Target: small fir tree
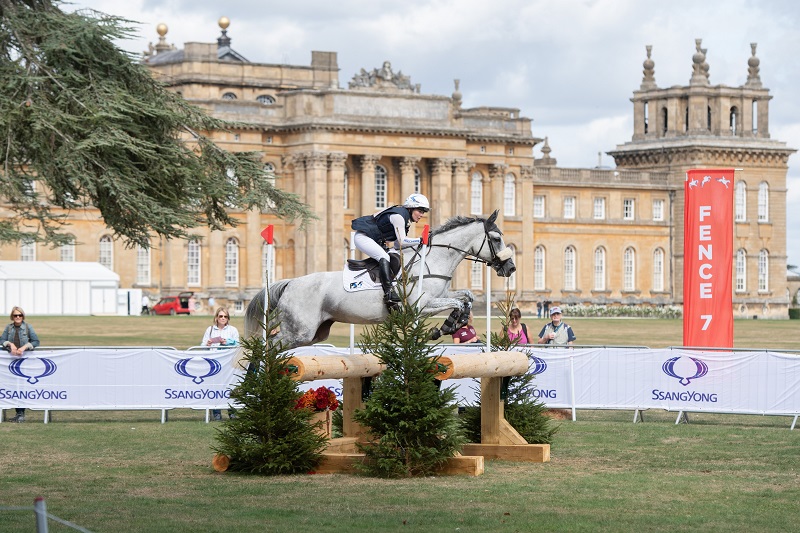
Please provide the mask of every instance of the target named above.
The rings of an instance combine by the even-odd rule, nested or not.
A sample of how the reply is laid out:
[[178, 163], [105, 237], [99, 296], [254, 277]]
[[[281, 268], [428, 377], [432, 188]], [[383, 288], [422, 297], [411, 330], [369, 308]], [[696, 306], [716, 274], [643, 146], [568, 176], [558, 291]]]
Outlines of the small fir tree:
[[[230, 460], [229, 470], [266, 475], [278, 475], [311, 472], [320, 461], [327, 439], [316, 432], [310, 422], [312, 411], [308, 409], [295, 409], [299, 396], [298, 383], [290, 379], [286, 363], [289, 357], [281, 354], [283, 350], [282, 343], [273, 343], [274, 335], [269, 335], [266, 344], [262, 338], [255, 336], [243, 340], [242, 344], [248, 364], [248, 370], [237, 387], [231, 392], [231, 397], [238, 405], [235, 418], [224, 422], [216, 437], [217, 444], [212, 448], [218, 453], [228, 456]], [[270, 317], [269, 331], [274, 331], [279, 324], [274, 313]]]
[[[503, 386], [506, 390], [505, 418], [514, 429], [530, 444], [550, 444], [554, 435], [558, 430], [558, 426], [554, 426], [551, 418], [546, 415], [547, 407], [533, 396], [535, 374], [528, 372], [519, 376], [511, 376], [503, 380]], [[513, 307], [513, 297], [508, 293], [505, 302], [498, 302], [500, 312], [501, 332], [491, 332], [491, 351], [504, 351], [515, 349], [525, 352], [530, 357], [530, 352], [517, 347], [518, 339], [510, 340], [506, 332], [509, 321], [510, 312]], [[481, 417], [480, 402], [475, 406], [467, 406], [461, 416], [466, 436], [473, 442], [481, 442]], [[474, 387], [479, 396], [480, 387]]]
[[399, 309], [392, 311], [383, 323], [365, 328], [360, 344], [362, 351], [376, 355], [386, 365], [386, 369], [372, 381], [372, 392], [363, 409], [354, 412], [354, 419], [367, 430], [368, 442], [360, 446], [367, 458], [363, 468], [366, 473], [380, 477], [395, 478], [432, 475], [460, 450], [465, 440], [458, 420], [454, 415], [456, 395], [453, 387], [441, 388], [432, 377], [437, 369], [434, 345], [428, 344], [429, 330], [415, 302], [409, 302], [408, 280], [404, 278], [400, 288], [402, 303]]

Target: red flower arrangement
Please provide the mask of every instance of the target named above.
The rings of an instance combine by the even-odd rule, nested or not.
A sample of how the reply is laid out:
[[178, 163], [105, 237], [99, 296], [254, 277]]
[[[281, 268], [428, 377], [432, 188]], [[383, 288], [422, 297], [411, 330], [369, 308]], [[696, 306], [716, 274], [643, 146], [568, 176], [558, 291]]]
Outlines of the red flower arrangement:
[[316, 389], [309, 389], [299, 398], [294, 409], [301, 409], [306, 408], [316, 412], [320, 412], [328, 410], [334, 411], [338, 408], [339, 402], [332, 391], [326, 387], [323, 386]]

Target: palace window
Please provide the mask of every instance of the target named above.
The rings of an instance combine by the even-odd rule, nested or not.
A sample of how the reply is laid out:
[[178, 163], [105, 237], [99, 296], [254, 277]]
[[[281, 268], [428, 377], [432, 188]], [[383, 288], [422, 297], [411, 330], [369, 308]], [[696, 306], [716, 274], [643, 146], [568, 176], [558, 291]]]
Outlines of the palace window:
[[193, 239], [187, 243], [187, 286], [199, 286], [201, 283], [201, 246], [199, 240]]
[[60, 246], [60, 260], [63, 262], [74, 262], [76, 259], [76, 250], [75, 241], [74, 237], [71, 237], [70, 242], [64, 244]]
[[534, 251], [534, 290], [545, 290], [545, 249], [541, 246], [537, 246]]
[[633, 248], [629, 247], [624, 251], [623, 262], [623, 291], [634, 291], [636, 286], [635, 283], [635, 252]]
[[634, 199], [627, 198], [623, 200], [623, 220], [634, 220], [635, 214], [635, 203]]
[[[509, 277], [505, 278], [505, 291], [516, 291], [516, 273], [512, 273]], [[513, 245], [509, 245], [508, 247], [511, 252], [511, 260], [513, 261], [515, 260], [516, 250]]]
[[376, 208], [381, 209], [386, 208], [387, 196], [387, 171], [382, 165], [376, 165], [375, 170], [375, 202]]
[[113, 240], [109, 235], [105, 235], [99, 239], [99, 255], [98, 262], [110, 270], [113, 270]]
[[746, 221], [746, 186], [745, 182], [740, 180], [735, 184], [735, 221], [739, 222]]
[[664, 258], [665, 256], [664, 252], [661, 248], [657, 248], [654, 252], [653, 257], [653, 281], [652, 279], [653, 287], [653, 291], [658, 292], [664, 292]]
[[569, 246], [565, 249], [564, 256], [564, 290], [571, 291], [576, 290], [576, 256], [575, 247]]
[[231, 92], [227, 92], [222, 94], [222, 99], [225, 100], [235, 100], [237, 99], [237, 95]]
[[603, 291], [606, 289], [606, 250], [602, 247], [595, 248], [594, 257], [594, 290]]
[[151, 281], [151, 256], [150, 249], [139, 246], [137, 246], [136, 255], [136, 283], [142, 285], [150, 285]]
[[601, 220], [606, 218], [605, 211], [606, 213], [605, 204], [605, 197], [595, 197], [593, 204], [593, 218], [597, 220]]
[[769, 255], [767, 251], [763, 249], [759, 252], [758, 263], [758, 292], [767, 292], [769, 289]]
[[421, 193], [421, 183], [422, 179], [421, 172], [419, 168], [415, 166], [414, 169], [414, 192], [417, 193]]
[[471, 185], [471, 206], [470, 213], [474, 215], [480, 215], [483, 211], [483, 207], [482, 203], [483, 199], [483, 176], [479, 171], [472, 174]]
[[653, 199], [653, 221], [664, 221], [664, 199]]
[[769, 186], [767, 182], [762, 182], [759, 184], [758, 197], [758, 222], [769, 222]]
[[30, 238], [26, 238], [20, 241], [20, 261], [36, 261], [36, 244], [34, 240]]
[[505, 175], [504, 186], [504, 216], [515, 216], [515, 195], [516, 191], [515, 186], [515, 178], [513, 174], [510, 173]]
[[545, 196], [541, 195], [535, 195], [533, 199], [533, 218], [544, 218], [545, 214]]
[[230, 286], [237, 286], [239, 282], [239, 266], [238, 241], [234, 238], [229, 238], [226, 243], [225, 248], [225, 285]]
[[576, 198], [573, 196], [564, 197], [563, 216], [566, 219], [574, 219], [576, 215], [575, 210]]
[[260, 103], [266, 105], [270, 105], [275, 103], [275, 98], [270, 95], [260, 95], [255, 99]]
[[735, 265], [735, 292], [745, 292], [747, 287], [746, 282], [747, 269], [746, 264], [746, 253], [744, 249], [740, 249], [736, 252]]
[[471, 289], [481, 289], [483, 286], [483, 263], [473, 262], [471, 268]]

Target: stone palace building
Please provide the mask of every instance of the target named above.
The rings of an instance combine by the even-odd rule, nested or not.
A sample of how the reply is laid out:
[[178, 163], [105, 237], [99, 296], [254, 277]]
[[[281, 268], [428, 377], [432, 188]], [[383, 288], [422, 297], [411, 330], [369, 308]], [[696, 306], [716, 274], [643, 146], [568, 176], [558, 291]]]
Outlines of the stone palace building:
[[[155, 298], [190, 289], [204, 304], [210, 296], [240, 312], [261, 287], [267, 267], [277, 280], [317, 271], [341, 269], [349, 253], [351, 219], [401, 202], [410, 193], [420, 191], [431, 199], [433, 210], [423, 222], [435, 227], [453, 215], [486, 216], [499, 209], [498, 223], [515, 254], [517, 273], [509, 280], [493, 279], [493, 297], [500, 298], [510, 288], [524, 310], [545, 299], [560, 304], [638, 305], [654, 306], [682, 304], [683, 230], [683, 184], [687, 168], [737, 167], [735, 186], [734, 308], [737, 317], [785, 318], [790, 297], [786, 275], [786, 176], [791, 148], [769, 137], [769, 90], [762, 86], [755, 43], [750, 57], [742, 59], [743, 86], [710, 85], [705, 51], [697, 40], [689, 85], [658, 88], [649, 45], [641, 87], [633, 92], [633, 138], [610, 151], [617, 169], [559, 167], [545, 138], [532, 135], [531, 120], [512, 107], [463, 108], [458, 79], [451, 95], [424, 94], [408, 75], [394, 71], [390, 61], [370, 70], [362, 69], [341, 83], [336, 52], [312, 51], [310, 66], [250, 62], [232, 48], [225, 17], [216, 43], [185, 43], [181, 50], [166, 43], [167, 26], [158, 25], [159, 40], [142, 59], [161, 82], [213, 115], [242, 125], [230, 131], [211, 132], [216, 142], [230, 151], [261, 151], [265, 168], [276, 176], [277, 187], [299, 194], [319, 218], [305, 231], [270, 214], [269, 208], [235, 214], [242, 224], [226, 231], [195, 230], [196, 240], [154, 241], [150, 250], [123, 248], [95, 214], [74, 215], [71, 228], [77, 244], [68, 250], [22, 245], [1, 248], [2, 259], [99, 261], [121, 275], [121, 287], [139, 287]], [[470, 288], [484, 301], [484, 266], [464, 262], [453, 280], [454, 288]], [[269, 266], [260, 230], [275, 223], [275, 257]]]

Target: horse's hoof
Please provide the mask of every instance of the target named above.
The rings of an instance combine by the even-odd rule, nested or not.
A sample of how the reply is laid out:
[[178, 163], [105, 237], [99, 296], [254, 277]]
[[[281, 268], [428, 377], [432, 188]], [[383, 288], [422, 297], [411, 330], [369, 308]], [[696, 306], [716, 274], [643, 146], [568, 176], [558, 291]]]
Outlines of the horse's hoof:
[[440, 338], [442, 334], [439, 328], [435, 327], [433, 327], [430, 331], [429, 330], [430, 340], [436, 340]]

